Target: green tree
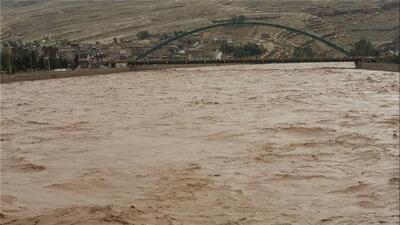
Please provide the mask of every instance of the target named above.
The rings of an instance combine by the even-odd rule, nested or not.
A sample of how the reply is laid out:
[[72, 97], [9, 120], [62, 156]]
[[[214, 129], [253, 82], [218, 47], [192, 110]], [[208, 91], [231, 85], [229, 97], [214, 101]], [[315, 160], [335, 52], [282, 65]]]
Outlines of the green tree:
[[363, 39], [358, 41], [354, 44], [354, 47], [351, 52], [353, 56], [363, 57], [374, 56], [378, 56], [379, 54], [378, 50], [374, 48], [370, 41]]
[[76, 53], [74, 59], [74, 68], [80, 67], [79, 66], [80, 63], [79, 62], [79, 57], [78, 53]]
[[145, 39], [149, 37], [150, 37], [150, 32], [146, 30], [142, 31], [141, 31], [137, 33], [137, 37], [141, 40]]
[[246, 57], [257, 56], [261, 54], [264, 50], [264, 49], [256, 44], [252, 43], [247, 43], [246, 45], [237, 47], [234, 47], [233, 54], [235, 58], [242, 58]]
[[220, 51], [226, 54], [227, 53], [232, 53], [234, 50], [234, 46], [231, 45], [226, 42], [223, 42], [220, 47]]
[[31, 66], [31, 54], [29, 50], [25, 50], [25, 48], [21, 53], [21, 55], [19, 57], [22, 63], [22, 67], [21, 70], [30, 70]]
[[46, 61], [44, 57], [45, 56], [40, 56], [38, 59], [38, 68], [41, 69], [46, 69], [47, 65], [46, 67]]
[[9, 52], [7, 48], [2, 48], [1, 52], [0, 61], [1, 67], [1, 71], [9, 71], [9, 64], [10, 56]]
[[306, 46], [302, 48], [295, 48], [293, 55], [293, 57], [298, 58], [310, 58], [314, 57], [314, 55], [313, 51], [311, 47], [307, 45], [308, 46]]
[[9, 71], [10, 65], [11, 63], [11, 68], [12, 72], [21, 71], [25, 71], [38, 68], [38, 56], [36, 52], [30, 49], [26, 48], [25, 48], [21, 45], [14, 47], [10, 50], [8, 47], [1, 50], [1, 70], [5, 71]]
[[32, 69], [37, 69], [38, 67], [38, 56], [36, 52], [35, 51], [31, 51], [30, 53], [31, 61], [32, 59], [31, 63]]

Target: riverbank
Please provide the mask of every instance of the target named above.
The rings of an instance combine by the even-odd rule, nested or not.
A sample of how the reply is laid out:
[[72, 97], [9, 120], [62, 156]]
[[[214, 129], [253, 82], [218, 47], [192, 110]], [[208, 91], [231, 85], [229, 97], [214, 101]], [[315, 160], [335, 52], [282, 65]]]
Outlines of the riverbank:
[[[158, 64], [138, 64], [131, 68], [130, 67], [119, 69], [83, 69], [63, 71], [47, 71], [25, 72], [18, 73], [10, 75], [6, 74], [1, 74], [0, 79], [0, 83], [9, 83], [23, 81], [29, 81], [51, 79], [64, 78], [71, 77], [90, 76], [121, 73], [137, 71], [159, 70], [175, 68], [201, 67], [210, 66], [215, 66], [242, 65], [248, 65], [250, 64], [236, 63], [202, 63], [199, 62], [191, 64], [180, 63]], [[335, 64], [335, 62], [328, 63], [308, 62], [303, 62], [306, 64], [313, 64], [317, 65], [319, 64], [324, 65]], [[265, 63], [265, 65], [275, 65], [279, 63]], [[294, 63], [283, 63], [286, 64], [296, 64]]]
[[[156, 70], [172, 68], [193, 67], [203, 66], [198, 64], [194, 65], [178, 65], [170, 64], [168, 65], [137, 65], [133, 68], [129, 68], [129, 67], [121, 69], [84, 69], [61, 71], [44, 71], [28, 72], [24, 72], [16, 73], [11, 75], [5, 74], [1, 74], [0, 79], [0, 83], [9, 83], [23, 81], [29, 81], [51, 79], [64, 78], [71, 77], [90, 76], [110, 74], [115, 74], [129, 72], [137, 71]], [[210, 67], [210, 64], [206, 65]]]

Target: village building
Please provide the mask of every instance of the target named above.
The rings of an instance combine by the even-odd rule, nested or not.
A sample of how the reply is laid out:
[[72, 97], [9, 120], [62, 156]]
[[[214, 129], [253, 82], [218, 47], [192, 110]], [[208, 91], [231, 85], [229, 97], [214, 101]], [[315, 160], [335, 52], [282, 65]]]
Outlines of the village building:
[[118, 69], [127, 68], [128, 64], [127, 61], [118, 61], [116, 62], [115, 63], [115, 68], [120, 68]]

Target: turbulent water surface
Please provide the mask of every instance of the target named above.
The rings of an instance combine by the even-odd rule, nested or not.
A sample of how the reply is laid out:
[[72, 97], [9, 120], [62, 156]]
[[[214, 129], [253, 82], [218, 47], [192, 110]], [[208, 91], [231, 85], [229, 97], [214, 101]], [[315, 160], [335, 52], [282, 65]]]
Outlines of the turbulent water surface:
[[1, 173], [1, 217], [4, 224], [113, 224], [198, 225], [357, 224], [398, 224], [399, 218], [399, 74], [387, 72], [355, 70], [351, 64], [298, 64], [229, 66], [177, 69], [14, 83], [1, 85]]

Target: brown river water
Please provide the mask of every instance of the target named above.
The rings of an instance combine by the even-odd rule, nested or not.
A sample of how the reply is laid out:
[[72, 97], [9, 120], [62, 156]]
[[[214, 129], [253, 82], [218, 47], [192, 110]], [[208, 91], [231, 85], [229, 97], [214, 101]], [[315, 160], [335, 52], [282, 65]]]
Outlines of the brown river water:
[[266, 225], [387, 224], [394, 225], [399, 223], [399, 73], [358, 70], [350, 63], [306, 63], [300, 64], [243, 65], [175, 69], [1, 84], [1, 224], [34, 224], [39, 225], [62, 224], [101, 225], [105, 224], [166, 225]]

